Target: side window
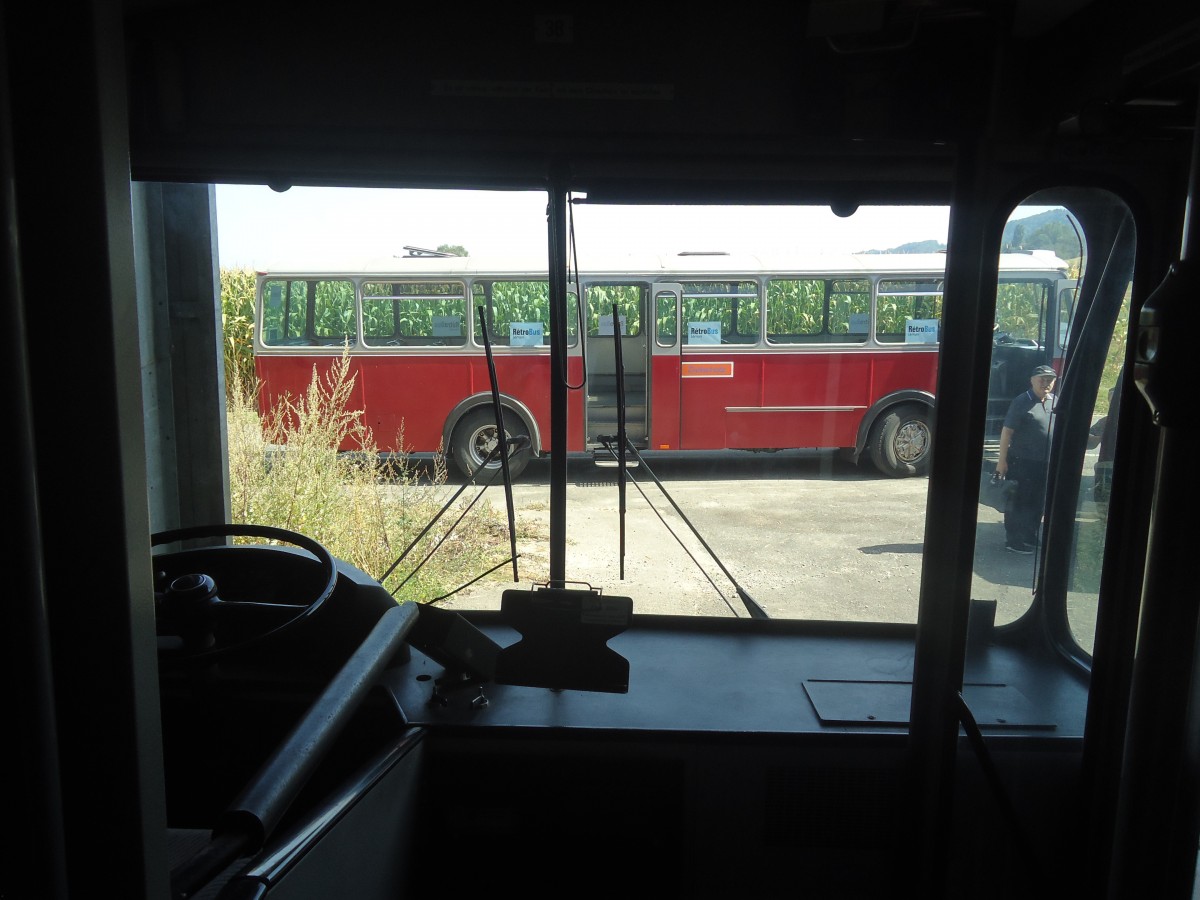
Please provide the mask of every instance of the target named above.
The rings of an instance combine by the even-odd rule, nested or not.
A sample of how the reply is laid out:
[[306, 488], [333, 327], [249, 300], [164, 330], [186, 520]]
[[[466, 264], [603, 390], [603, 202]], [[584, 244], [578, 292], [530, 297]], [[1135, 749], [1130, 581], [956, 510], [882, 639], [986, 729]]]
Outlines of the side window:
[[1055, 357], [1060, 358], [1064, 356], [1070, 337], [1070, 328], [1078, 297], [1078, 285], [1074, 282], [1066, 282], [1064, 287], [1061, 281], [1058, 290], [1058, 323], [1055, 352]]
[[785, 344], [865, 342], [869, 329], [870, 281], [840, 281], [820, 279], [774, 279], [767, 286], [767, 341], [773, 344]]
[[736, 282], [692, 282], [683, 284], [682, 309], [684, 340], [685, 345], [726, 344], [756, 344], [761, 330], [761, 314], [757, 282], [750, 281]]
[[[473, 286], [473, 308], [483, 305], [486, 311], [490, 340], [493, 346], [530, 347], [548, 347], [550, 343], [549, 310], [549, 281], [478, 281]], [[476, 342], [483, 346], [482, 336], [476, 335]]]
[[579, 302], [577, 288], [572, 285], [567, 288], [567, 303], [568, 309], [566, 325], [567, 329], [567, 346], [572, 347], [577, 345], [579, 332]]
[[942, 280], [929, 279], [880, 280], [877, 294], [876, 337], [879, 342], [913, 344], [935, 344], [939, 342], [942, 312]]
[[269, 346], [282, 346], [304, 344], [309, 306], [307, 299], [307, 284], [303, 281], [269, 280], [261, 285], [260, 337], [263, 344]]
[[647, 286], [639, 283], [618, 283], [598, 284], [592, 283], [587, 289], [588, 321], [588, 337], [614, 334], [613, 305], [617, 307], [620, 333], [628, 337], [639, 336], [642, 331], [641, 319], [642, 299], [647, 293]]
[[[1002, 282], [998, 284], [994, 333], [994, 342], [998, 345], [1005, 344], [1043, 347], [1046, 343], [1046, 313], [1051, 287], [1049, 283], [1040, 280], [1036, 281]], [[1062, 320], [1060, 327], [1065, 332], [1071, 309], [1069, 305], [1065, 310], [1059, 310], [1068, 318]]]
[[368, 282], [363, 285], [363, 315], [364, 343], [368, 346], [463, 346], [467, 339], [467, 316], [465, 286], [460, 282], [434, 282], [414, 283]]
[[656, 340], [659, 346], [669, 347], [675, 345], [677, 341], [677, 330], [676, 297], [673, 291], [661, 291], [656, 295], [655, 308], [656, 330]]
[[264, 282], [262, 289], [262, 343], [267, 346], [339, 345], [348, 342], [352, 347], [356, 342], [354, 282], [333, 280], [270, 279]]
[[[1103, 572], [1117, 548], [1107, 546], [1109, 493], [1115, 465], [1119, 471], [1121, 450], [1116, 441], [1122, 394], [1129, 393], [1127, 362], [1136, 231], [1125, 226], [1132, 214], [1122, 198], [1099, 189], [1071, 187], [1038, 192], [1013, 210], [1002, 239], [1004, 251], [1015, 254], [1009, 263], [1038, 272], [1006, 272], [1003, 258], [995, 296], [995, 313], [976, 529], [972, 599], [994, 604], [996, 625], [1039, 621], [1033, 632], [1048, 638], [1064, 653], [1091, 655], [1094, 645]], [[1089, 210], [1086, 229], [1069, 205], [1078, 203]], [[1103, 268], [1104, 276], [1084, 280], [1089, 261]]]

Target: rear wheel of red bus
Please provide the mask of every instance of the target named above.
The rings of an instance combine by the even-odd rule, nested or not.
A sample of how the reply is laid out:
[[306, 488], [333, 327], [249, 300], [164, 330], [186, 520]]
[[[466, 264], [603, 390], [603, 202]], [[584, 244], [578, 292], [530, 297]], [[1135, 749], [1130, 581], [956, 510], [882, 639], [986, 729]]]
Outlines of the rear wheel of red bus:
[[[497, 443], [497, 432], [494, 415], [491, 408], [480, 407], [467, 413], [454, 428], [451, 441], [452, 456], [457, 467], [467, 478], [478, 470]], [[506, 437], [510, 440], [519, 435], [528, 436], [528, 431], [519, 415], [507, 408], [504, 415]], [[509, 471], [511, 479], [516, 479], [526, 467], [532, 455], [530, 448], [510, 453], [509, 462]], [[501, 464], [499, 458], [493, 458], [487, 465], [484, 474], [489, 477]]]
[[879, 470], [890, 477], [901, 477], [927, 474], [929, 468], [932, 439], [928, 409], [917, 405], [904, 405], [890, 410], [876, 421], [872, 427], [868, 444], [869, 457]]

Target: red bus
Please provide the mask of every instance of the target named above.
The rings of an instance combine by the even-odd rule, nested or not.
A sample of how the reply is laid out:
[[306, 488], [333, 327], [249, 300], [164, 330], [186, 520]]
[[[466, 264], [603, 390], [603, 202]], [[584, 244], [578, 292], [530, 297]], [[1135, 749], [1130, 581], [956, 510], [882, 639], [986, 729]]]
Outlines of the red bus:
[[[839, 448], [855, 461], [864, 456], [887, 476], [923, 475], [928, 469], [944, 277], [943, 254], [868, 254], [839, 257], [748, 257], [719, 253], [684, 253], [674, 256], [626, 256], [590, 265], [571, 279], [568, 290], [568, 452], [599, 454], [618, 424], [614, 330], [620, 334], [628, 440], [638, 449], [655, 451]], [[493, 403], [478, 309], [484, 309], [508, 434], [528, 434], [530, 446], [512, 457], [510, 471], [517, 476], [531, 457], [549, 452], [549, 283], [544, 260], [527, 265], [418, 251], [355, 271], [299, 268], [258, 273], [255, 353], [264, 413], [283, 396], [303, 394], [314, 370], [349, 352], [356, 404], [382, 453], [445, 453], [468, 476], [476, 471], [496, 442]], [[1031, 365], [1058, 360], [1074, 286], [1066, 263], [1044, 250], [1001, 255], [996, 336], [998, 366], [993, 368], [993, 404], [1000, 413], [1024, 386]]]

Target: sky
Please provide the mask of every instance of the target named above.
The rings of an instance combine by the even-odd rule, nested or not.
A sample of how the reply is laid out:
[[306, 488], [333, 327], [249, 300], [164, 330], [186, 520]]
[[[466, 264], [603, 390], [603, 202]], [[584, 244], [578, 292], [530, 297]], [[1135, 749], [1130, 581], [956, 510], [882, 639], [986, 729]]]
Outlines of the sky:
[[[546, 194], [539, 192], [460, 191], [295, 187], [281, 194], [264, 186], [216, 185], [218, 257], [220, 267], [263, 269], [287, 260], [308, 259], [356, 265], [370, 259], [404, 254], [405, 245], [433, 249], [443, 244], [460, 245], [477, 256], [546, 249]], [[676, 253], [682, 251], [762, 252], [787, 248], [842, 253], [889, 249], [915, 240], [946, 241], [949, 211], [947, 207], [863, 208], [850, 217], [839, 218], [823, 207], [616, 207], [579, 203], [574, 206], [575, 243], [581, 260], [589, 251]]]

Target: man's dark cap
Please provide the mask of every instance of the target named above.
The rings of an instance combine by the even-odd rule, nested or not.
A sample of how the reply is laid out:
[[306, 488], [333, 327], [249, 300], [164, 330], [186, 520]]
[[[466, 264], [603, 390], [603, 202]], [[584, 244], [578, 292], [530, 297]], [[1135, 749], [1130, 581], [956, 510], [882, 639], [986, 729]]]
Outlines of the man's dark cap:
[[1057, 373], [1051, 366], [1043, 364], [1034, 368], [1030, 374], [1030, 377], [1049, 375], [1057, 378]]

